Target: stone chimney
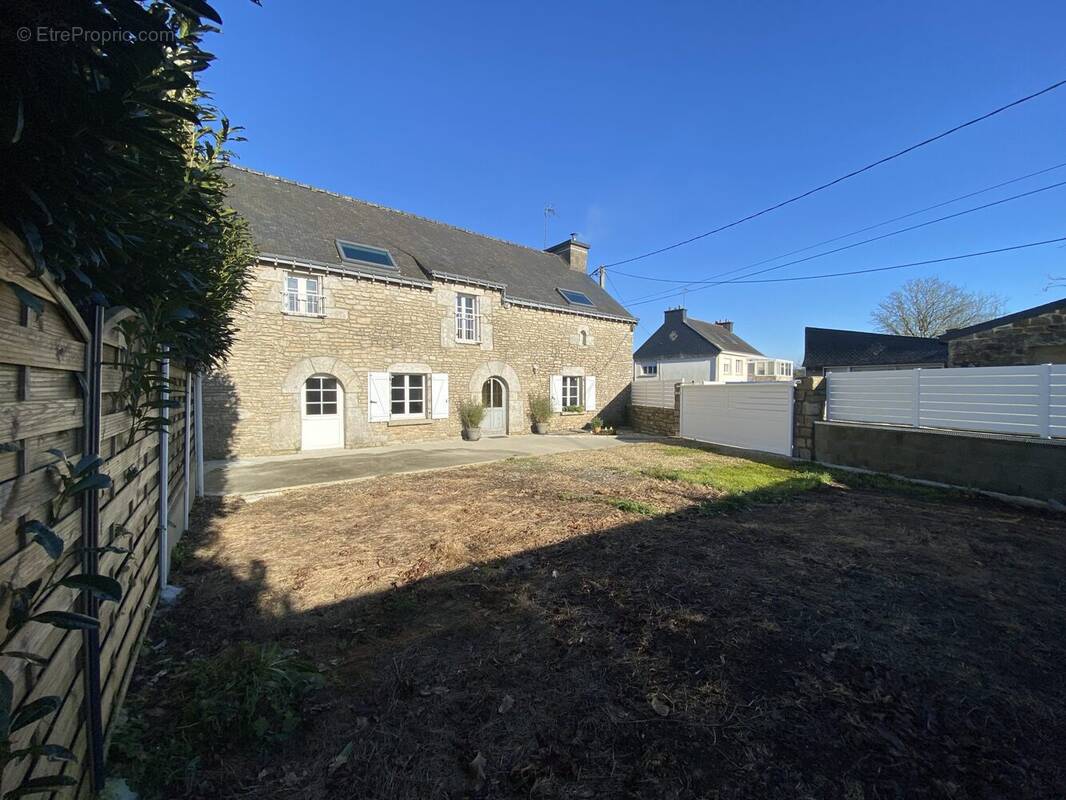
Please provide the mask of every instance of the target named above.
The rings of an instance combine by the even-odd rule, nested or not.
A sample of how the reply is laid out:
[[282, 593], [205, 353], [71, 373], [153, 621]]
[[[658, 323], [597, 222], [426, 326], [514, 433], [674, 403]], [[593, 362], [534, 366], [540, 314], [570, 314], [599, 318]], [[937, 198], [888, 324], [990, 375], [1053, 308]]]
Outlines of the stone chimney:
[[730, 320], [719, 320], [714, 323], [723, 328], [729, 332], [733, 332], [734, 323]]
[[578, 241], [576, 233], [572, 233], [569, 239], [546, 249], [546, 252], [559, 256], [563, 261], [567, 263], [570, 269], [586, 275], [589, 245]]

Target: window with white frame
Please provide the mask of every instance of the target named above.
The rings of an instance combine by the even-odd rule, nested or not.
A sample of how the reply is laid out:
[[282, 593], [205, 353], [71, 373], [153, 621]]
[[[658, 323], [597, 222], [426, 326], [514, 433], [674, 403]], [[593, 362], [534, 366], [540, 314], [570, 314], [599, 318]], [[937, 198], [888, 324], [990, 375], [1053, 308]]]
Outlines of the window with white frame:
[[657, 376], [657, 364], [641, 364], [640, 367], [640, 372], [641, 376], [646, 376], [648, 377]]
[[390, 415], [392, 419], [416, 419], [425, 417], [425, 402], [426, 376], [422, 374], [391, 374], [391, 380]]
[[282, 306], [284, 313], [317, 316], [323, 314], [324, 307], [321, 277], [309, 275], [288, 274], [285, 279]]
[[722, 375], [732, 375], [732, 359], [727, 358], [722, 360]]
[[741, 359], [735, 359], [735, 373], [738, 375], [742, 375], [744, 372], [744, 361]]
[[336, 378], [322, 375], [316, 375], [307, 379], [305, 386], [305, 416], [337, 415], [338, 411], [338, 386]]
[[564, 410], [571, 408], [582, 406], [581, 398], [582, 378], [577, 376], [563, 376], [562, 381], [562, 405]]
[[463, 294], [456, 294], [456, 340], [462, 342], [480, 342], [480, 335], [479, 298], [475, 295]]
[[767, 368], [768, 362], [760, 360], [756, 362], [755, 366], [756, 366], [755, 374], [758, 376], [767, 376]]

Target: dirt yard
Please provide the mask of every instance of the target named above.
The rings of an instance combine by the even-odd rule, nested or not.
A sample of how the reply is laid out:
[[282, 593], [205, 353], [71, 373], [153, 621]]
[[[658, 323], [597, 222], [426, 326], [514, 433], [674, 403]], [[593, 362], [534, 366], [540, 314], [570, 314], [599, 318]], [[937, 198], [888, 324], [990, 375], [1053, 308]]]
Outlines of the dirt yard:
[[[970, 497], [749, 462], [692, 448], [639, 444], [608, 451], [569, 454], [290, 492], [255, 502], [209, 506], [173, 580], [188, 589], [179, 606], [156, 617], [128, 703], [143, 754], [134, 758], [169, 798], [843, 798], [1062, 798], [1066, 780], [1066, 524], [1063, 517]], [[313, 661], [326, 683], [305, 701], [296, 732], [280, 743], [224, 748], [198, 740], [176, 754], [173, 743], [183, 736], [176, 688], [189, 666], [240, 640], [279, 642]]]

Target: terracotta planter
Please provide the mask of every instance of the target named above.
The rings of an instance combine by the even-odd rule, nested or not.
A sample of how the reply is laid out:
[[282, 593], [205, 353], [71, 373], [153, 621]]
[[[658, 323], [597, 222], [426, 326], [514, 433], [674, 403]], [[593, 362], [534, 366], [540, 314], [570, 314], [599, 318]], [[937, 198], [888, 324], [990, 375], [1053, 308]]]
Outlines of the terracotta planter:
[[477, 428], [463, 428], [462, 435], [463, 439], [469, 441], [478, 441], [481, 437], [481, 432], [479, 427]]
[[547, 423], [537, 422], [533, 422], [533, 433], [541, 435], [548, 433], [549, 427]]

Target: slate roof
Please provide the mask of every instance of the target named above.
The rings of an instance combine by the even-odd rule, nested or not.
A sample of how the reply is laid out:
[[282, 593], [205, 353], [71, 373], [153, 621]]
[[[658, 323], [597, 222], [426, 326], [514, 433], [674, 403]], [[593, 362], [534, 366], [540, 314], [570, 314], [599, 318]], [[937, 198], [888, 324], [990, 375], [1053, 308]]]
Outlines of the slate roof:
[[910, 364], [946, 364], [948, 355], [946, 343], [935, 339], [846, 330], [805, 327], [805, 352], [803, 366], [809, 370], [831, 366], [848, 366]]
[[[633, 355], [636, 360], [689, 357], [706, 355], [713, 356], [723, 351], [762, 356], [763, 354], [738, 336], [720, 325], [690, 318], [681, 310], [667, 310], [663, 325], [644, 342]], [[670, 333], [676, 333], [672, 339]]]
[[950, 329], [943, 334], [940, 338], [945, 341], [962, 337], [1032, 317], [1062, 309], [1066, 309], [1066, 297], [1055, 301], [975, 324], [964, 328]]
[[[431, 278], [458, 279], [502, 289], [507, 300], [537, 304], [572, 313], [636, 319], [587, 275], [571, 269], [559, 256], [424, 218], [240, 167], [228, 167], [225, 175], [231, 186], [227, 194], [230, 203], [248, 222], [255, 243], [263, 257], [304, 262], [358, 274], [388, 278], [397, 276], [407, 282], [428, 285]], [[389, 249], [399, 270], [349, 264], [341, 260], [334, 242], [338, 239]], [[584, 292], [595, 304], [594, 309], [569, 307], [556, 288]]]

